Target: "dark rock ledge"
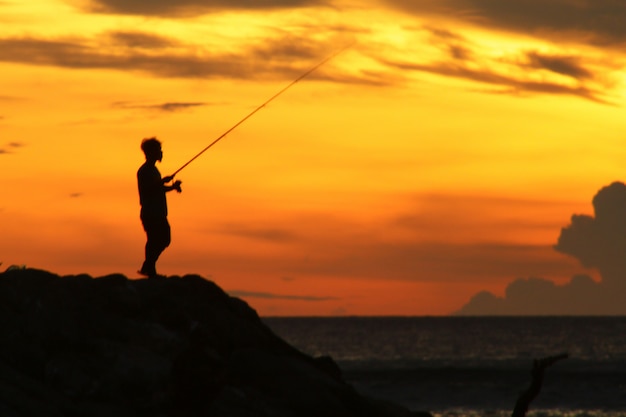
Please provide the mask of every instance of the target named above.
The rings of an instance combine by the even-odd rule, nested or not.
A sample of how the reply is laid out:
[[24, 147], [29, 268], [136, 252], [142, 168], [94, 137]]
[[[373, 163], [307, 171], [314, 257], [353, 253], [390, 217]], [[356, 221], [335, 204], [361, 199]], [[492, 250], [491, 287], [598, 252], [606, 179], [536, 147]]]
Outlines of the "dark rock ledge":
[[288, 345], [261, 322], [256, 312], [243, 301], [228, 295], [215, 284], [197, 275], [156, 279], [131, 280], [119, 274], [95, 278], [85, 275], [62, 277], [44, 270], [11, 268], [0, 274], [0, 416], [12, 417], [55, 416], [132, 417], [146, 416], [289, 417], [402, 417], [419, 415], [396, 405], [361, 396], [342, 379], [341, 371], [330, 357], [313, 358]]

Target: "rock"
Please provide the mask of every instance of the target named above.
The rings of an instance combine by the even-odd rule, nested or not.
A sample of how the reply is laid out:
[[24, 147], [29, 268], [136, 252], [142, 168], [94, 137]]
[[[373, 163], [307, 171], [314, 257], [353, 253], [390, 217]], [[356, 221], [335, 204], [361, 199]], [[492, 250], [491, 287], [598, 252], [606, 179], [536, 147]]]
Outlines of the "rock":
[[0, 330], [5, 341], [0, 347], [0, 414], [4, 416], [146, 416], [319, 417], [395, 417], [416, 415], [401, 407], [363, 397], [342, 379], [341, 371], [330, 357], [313, 358], [297, 350], [275, 335], [260, 319], [257, 313], [244, 301], [231, 297], [215, 284], [197, 275], [159, 279], [130, 280], [119, 273], [96, 278], [84, 274], [63, 277], [37, 269], [13, 268], [0, 274]]

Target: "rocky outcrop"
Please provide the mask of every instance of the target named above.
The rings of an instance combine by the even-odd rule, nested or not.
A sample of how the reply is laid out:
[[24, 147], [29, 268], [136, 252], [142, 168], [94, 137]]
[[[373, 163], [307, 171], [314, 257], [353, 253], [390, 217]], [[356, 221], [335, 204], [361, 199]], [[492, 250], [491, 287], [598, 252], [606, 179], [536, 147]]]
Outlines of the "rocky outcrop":
[[3, 342], [0, 346], [0, 416], [64, 416], [123, 417], [127, 416], [312, 417], [375, 417], [381, 416], [397, 417], [415, 415], [400, 407], [361, 396], [342, 379], [340, 370], [331, 358], [313, 358], [291, 347], [262, 323], [255, 311], [242, 300], [229, 296], [215, 284], [197, 275], [156, 279], [131, 280], [118, 274], [95, 278], [85, 275], [61, 277], [49, 272], [33, 269], [10, 269], [0, 274], [0, 329]]

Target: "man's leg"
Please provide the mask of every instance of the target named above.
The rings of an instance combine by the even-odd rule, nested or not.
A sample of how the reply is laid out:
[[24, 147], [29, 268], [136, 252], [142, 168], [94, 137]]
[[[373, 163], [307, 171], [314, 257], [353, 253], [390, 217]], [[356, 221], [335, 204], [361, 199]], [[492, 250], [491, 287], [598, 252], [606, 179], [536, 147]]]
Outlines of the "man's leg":
[[141, 269], [139, 272], [144, 275], [151, 276], [156, 276], [156, 262], [163, 251], [169, 246], [171, 239], [171, 230], [167, 218], [142, 218], [142, 222], [147, 236], [147, 240], [145, 248], [145, 260]]

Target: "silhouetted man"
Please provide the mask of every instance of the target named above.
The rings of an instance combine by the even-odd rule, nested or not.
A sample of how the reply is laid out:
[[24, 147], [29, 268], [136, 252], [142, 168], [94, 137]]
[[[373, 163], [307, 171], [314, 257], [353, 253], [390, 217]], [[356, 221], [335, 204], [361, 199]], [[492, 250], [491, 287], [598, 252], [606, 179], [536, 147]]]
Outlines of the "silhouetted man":
[[170, 227], [167, 218], [167, 209], [166, 192], [173, 190], [181, 192], [180, 181], [176, 181], [171, 185], [165, 185], [173, 180], [172, 176], [162, 178], [160, 173], [156, 166], [156, 162], [162, 160], [163, 155], [160, 142], [155, 137], [144, 139], [141, 144], [141, 148], [145, 154], [146, 162], [138, 169], [137, 176], [141, 208], [140, 215], [143, 227], [147, 235], [147, 240], [145, 248], [145, 260], [138, 273], [150, 277], [157, 277], [156, 262], [160, 255], [169, 245], [171, 240]]

